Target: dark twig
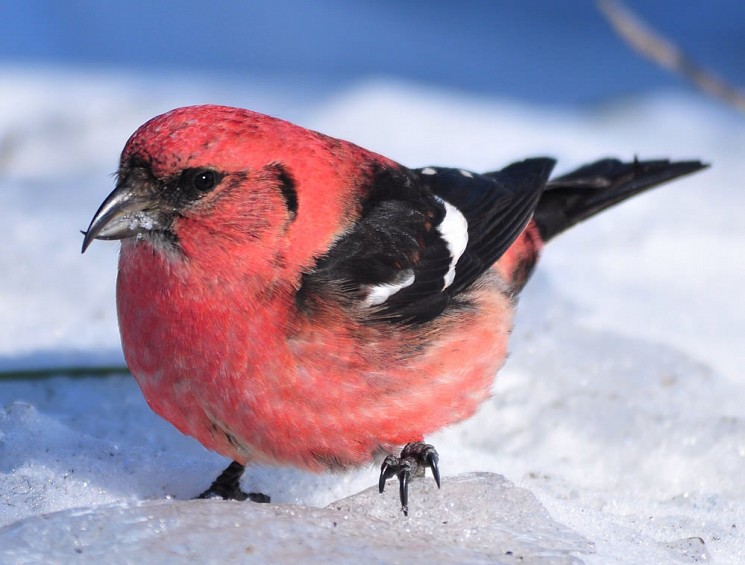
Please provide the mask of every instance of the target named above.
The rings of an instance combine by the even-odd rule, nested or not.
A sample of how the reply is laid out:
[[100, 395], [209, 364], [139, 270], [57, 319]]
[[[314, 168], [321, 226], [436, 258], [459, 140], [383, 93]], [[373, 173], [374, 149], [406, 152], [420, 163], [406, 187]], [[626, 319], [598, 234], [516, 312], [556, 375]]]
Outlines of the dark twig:
[[659, 34], [630, 10], [619, 0], [595, 0], [599, 9], [622, 39], [643, 56], [686, 79], [699, 89], [711, 96], [721, 99], [741, 111], [745, 112], [745, 94], [725, 82], [706, 69], [700, 66], [684, 53], [672, 42]]

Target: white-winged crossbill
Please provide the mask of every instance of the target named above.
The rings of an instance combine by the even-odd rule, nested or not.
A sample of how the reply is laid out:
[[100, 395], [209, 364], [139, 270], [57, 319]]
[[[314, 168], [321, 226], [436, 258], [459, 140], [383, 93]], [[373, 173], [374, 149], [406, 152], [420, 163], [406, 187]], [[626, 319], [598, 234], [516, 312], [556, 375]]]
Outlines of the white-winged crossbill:
[[122, 239], [117, 288], [117, 305], [125, 359], [151, 408], [186, 434], [234, 461], [203, 495], [266, 500], [263, 495], [242, 493], [238, 482], [246, 464], [288, 465], [316, 471], [365, 465], [384, 455], [379, 488], [393, 475], [399, 478], [402, 507], [407, 510], [407, 480], [418, 469], [430, 467], [439, 485], [438, 453], [422, 440], [427, 434], [469, 417], [488, 396], [494, 379], [505, 359], [516, 299], [528, 278], [544, 243], [570, 226], [645, 189], [703, 167], [700, 162], [602, 160], [550, 181], [553, 159], [532, 158], [486, 174], [438, 167], [411, 169], [356, 145], [243, 109], [207, 105], [177, 109], [148, 121], [133, 134], [122, 152], [116, 187], [97, 211], [85, 235], [83, 250], [95, 239]]

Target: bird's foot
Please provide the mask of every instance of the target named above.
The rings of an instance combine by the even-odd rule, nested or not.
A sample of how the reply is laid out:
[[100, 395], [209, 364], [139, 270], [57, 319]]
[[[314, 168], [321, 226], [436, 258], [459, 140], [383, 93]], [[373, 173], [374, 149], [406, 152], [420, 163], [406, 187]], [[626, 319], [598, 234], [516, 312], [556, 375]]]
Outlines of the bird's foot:
[[245, 466], [235, 461], [233, 461], [211, 485], [208, 489], [196, 497], [198, 499], [210, 499], [219, 498], [225, 500], [232, 500], [243, 501], [248, 500], [259, 503], [266, 503], [270, 502], [270, 496], [260, 493], [246, 493], [240, 487], [240, 479], [244, 472]]
[[433, 446], [422, 442], [413, 442], [407, 444], [402, 450], [399, 457], [388, 455], [382, 463], [379, 481], [379, 493], [384, 491], [386, 481], [393, 476], [397, 476], [399, 481], [399, 493], [404, 515], [408, 516], [408, 481], [413, 476], [423, 476], [425, 468], [429, 467], [437, 485], [440, 489], [440, 477], [438, 464], [439, 458], [438, 454]]

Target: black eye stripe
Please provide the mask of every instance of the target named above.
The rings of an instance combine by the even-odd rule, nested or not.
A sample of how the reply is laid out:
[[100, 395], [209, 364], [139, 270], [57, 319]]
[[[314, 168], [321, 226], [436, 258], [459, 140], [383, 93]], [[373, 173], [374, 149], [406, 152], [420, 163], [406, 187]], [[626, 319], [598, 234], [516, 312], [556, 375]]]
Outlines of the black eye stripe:
[[287, 170], [281, 168], [278, 177], [280, 184], [280, 189], [286, 203], [288, 210], [293, 216], [297, 213], [298, 207], [298, 198], [294, 180]]
[[272, 172], [276, 177], [278, 183], [278, 187], [283, 198], [291, 220], [294, 220], [297, 214], [299, 205], [296, 182], [290, 171], [281, 163], [275, 162], [267, 166], [267, 170]]

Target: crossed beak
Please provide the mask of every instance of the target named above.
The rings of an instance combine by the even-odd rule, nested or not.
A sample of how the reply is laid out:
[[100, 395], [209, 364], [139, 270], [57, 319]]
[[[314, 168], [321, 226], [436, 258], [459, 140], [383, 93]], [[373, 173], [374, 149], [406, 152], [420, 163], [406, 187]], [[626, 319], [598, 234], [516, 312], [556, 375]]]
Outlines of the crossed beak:
[[83, 254], [94, 239], [107, 240], [126, 239], [162, 227], [163, 223], [163, 215], [154, 201], [149, 191], [138, 189], [125, 179], [117, 184], [116, 188], [108, 195], [95, 214], [87, 230], [83, 232], [84, 236], [82, 250]]

